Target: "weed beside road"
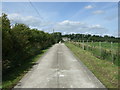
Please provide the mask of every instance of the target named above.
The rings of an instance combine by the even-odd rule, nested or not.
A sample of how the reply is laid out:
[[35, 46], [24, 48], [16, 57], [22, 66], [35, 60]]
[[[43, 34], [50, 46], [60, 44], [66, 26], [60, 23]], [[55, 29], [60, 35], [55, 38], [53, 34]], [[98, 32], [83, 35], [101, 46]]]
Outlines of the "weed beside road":
[[2, 84], [2, 88], [5, 90], [7, 90], [14, 87], [18, 82], [21, 78], [22, 80], [22, 78], [32, 67], [32, 66], [36, 64], [36, 63], [39, 59], [48, 49], [44, 49], [46, 50], [41, 50], [43, 51], [39, 54], [34, 56], [29, 59], [29, 62], [24, 62], [24, 63], [21, 67], [17, 67], [15, 68], [6, 75], [4, 75], [4, 79]]
[[71, 51], [85, 64], [99, 80], [108, 88], [118, 88], [118, 78], [119, 80], [118, 75], [118, 66], [115, 65], [111, 62], [104, 60], [99, 59], [94, 56], [93, 55], [93, 54], [80, 48], [81, 47], [78, 47], [71, 43], [65, 43], [68, 48], [70, 48]]

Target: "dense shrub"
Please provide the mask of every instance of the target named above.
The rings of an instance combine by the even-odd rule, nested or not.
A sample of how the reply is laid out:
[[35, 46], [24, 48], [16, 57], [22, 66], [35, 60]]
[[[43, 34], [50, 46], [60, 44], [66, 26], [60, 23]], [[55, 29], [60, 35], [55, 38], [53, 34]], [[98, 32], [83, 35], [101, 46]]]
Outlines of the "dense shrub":
[[2, 47], [3, 45], [2, 50], [2, 56], [3, 74], [4, 74], [9, 71], [11, 71], [9, 70], [16, 67], [20, 67], [24, 62], [29, 62], [29, 59], [30, 57], [35, 55], [41, 52], [41, 50], [45, 49], [50, 46], [56, 42], [55, 39], [55, 38], [54, 34], [45, 33], [45, 32], [35, 29], [31, 29], [27, 26], [23, 24], [15, 24], [15, 25], [11, 27], [10, 22], [10, 20], [8, 19], [6, 14], [2, 14], [2, 18], [1, 16], [0, 19], [2, 19]]

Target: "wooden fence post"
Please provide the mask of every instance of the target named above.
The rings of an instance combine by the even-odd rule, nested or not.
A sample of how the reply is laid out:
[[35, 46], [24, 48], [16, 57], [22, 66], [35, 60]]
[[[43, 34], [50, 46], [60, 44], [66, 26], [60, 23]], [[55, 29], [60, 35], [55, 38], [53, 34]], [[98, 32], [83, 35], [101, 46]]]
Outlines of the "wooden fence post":
[[84, 39], [83, 41], [83, 51], [84, 49]]
[[99, 45], [100, 53], [100, 58], [101, 56], [101, 41], [99, 41]]
[[112, 63], [114, 63], [113, 60], [114, 62], [113, 57], [113, 51], [112, 53], [113, 47], [113, 42], [111, 42], [111, 53]]
[[88, 47], [89, 43], [88, 45], [88, 39], [87, 42], [87, 50], [88, 52]]

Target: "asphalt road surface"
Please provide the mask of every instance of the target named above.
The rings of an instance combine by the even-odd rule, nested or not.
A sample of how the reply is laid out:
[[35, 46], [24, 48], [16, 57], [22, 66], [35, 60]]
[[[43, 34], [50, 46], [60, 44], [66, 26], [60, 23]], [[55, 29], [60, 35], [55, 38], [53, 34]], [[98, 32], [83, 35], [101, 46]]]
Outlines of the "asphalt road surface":
[[14, 88], [105, 88], [103, 84], [91, 73], [81, 61], [77, 59], [67, 47], [62, 43], [58, 43], [60, 44], [56, 44], [48, 50], [48, 52], [44, 54], [42, 58], [40, 58], [40, 59], [37, 63], [23, 78]]

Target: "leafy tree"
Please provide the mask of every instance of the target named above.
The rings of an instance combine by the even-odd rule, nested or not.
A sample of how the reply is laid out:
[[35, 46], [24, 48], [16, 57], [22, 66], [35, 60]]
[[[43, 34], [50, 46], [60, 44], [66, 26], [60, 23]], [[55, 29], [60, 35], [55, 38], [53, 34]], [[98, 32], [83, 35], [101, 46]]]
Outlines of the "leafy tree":
[[3, 61], [2, 59], [3, 66], [3, 70], [6, 70], [8, 67], [9, 69], [10, 59], [9, 57], [11, 53], [10, 52], [12, 49], [11, 45], [11, 41], [10, 28], [11, 30], [10, 25], [10, 20], [8, 19], [6, 14], [2, 14], [2, 18], [1, 16], [2, 20], [2, 55]]
[[[3, 67], [3, 73], [4, 75], [7, 71], [7, 73], [11, 70], [16, 67], [20, 67], [25, 62], [30, 62], [30, 57], [35, 55], [41, 52], [41, 50], [45, 49], [55, 43], [55, 42], [57, 39], [57, 43], [59, 39], [60, 41], [60, 35], [61, 35], [60, 33], [54, 34], [45, 33], [45, 32], [35, 29], [31, 29], [27, 26], [24, 24], [20, 24], [16, 23], [11, 29], [10, 22], [10, 20], [8, 19], [6, 14], [2, 14], [2, 18], [1, 16], [0, 19], [2, 19], [2, 46], [4, 47], [2, 47]], [[56, 39], [55, 38], [56, 36]]]
[[119, 40], [120, 38], [112, 37], [114, 36], [109, 36], [105, 35], [104, 37], [96, 35], [92, 35], [88, 34], [89, 35], [81, 34], [67, 34], [62, 36], [63, 37], [67, 37], [71, 39], [73, 41], [83, 41], [83, 39], [86, 43], [86, 41], [90, 41], [99, 42], [99, 41], [104, 42], [119, 42]]
[[53, 33], [55, 40], [56, 44], [57, 43], [62, 40], [62, 34], [60, 32], [57, 32]]

